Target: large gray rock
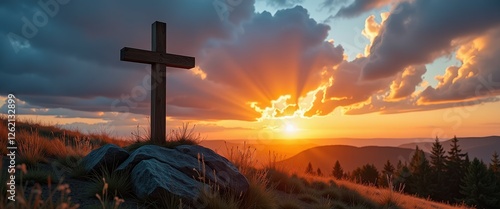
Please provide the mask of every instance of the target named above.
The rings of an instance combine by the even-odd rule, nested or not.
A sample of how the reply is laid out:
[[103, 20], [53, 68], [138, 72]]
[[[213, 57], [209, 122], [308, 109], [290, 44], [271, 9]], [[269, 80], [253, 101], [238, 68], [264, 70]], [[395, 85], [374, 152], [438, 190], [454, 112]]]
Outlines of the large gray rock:
[[[126, 170], [130, 170], [142, 161], [150, 159], [156, 159], [156, 160], [169, 165], [174, 168], [182, 172], [189, 177], [193, 179], [199, 179], [202, 175], [202, 166], [198, 160], [188, 155], [182, 153], [174, 149], [170, 149], [158, 146], [152, 145], [146, 145], [137, 149], [131, 153], [130, 157], [121, 164], [116, 170], [117, 172], [121, 172]], [[206, 170], [206, 178], [213, 181], [215, 180], [212, 169], [209, 166]]]
[[109, 169], [120, 164], [124, 161], [129, 157], [129, 153], [125, 150], [117, 145], [111, 144], [107, 144], [92, 151], [86, 156], [82, 160], [82, 164], [84, 168], [87, 173], [98, 171], [103, 167]]
[[248, 189], [249, 185], [248, 181], [229, 160], [219, 155], [210, 149], [201, 146], [195, 145], [181, 145], [174, 148], [187, 155], [197, 158], [200, 156], [203, 156], [205, 165], [215, 171], [217, 179], [217, 184], [224, 190], [233, 192], [237, 194], [245, 193]]
[[143, 160], [135, 166], [131, 172], [131, 177], [134, 190], [137, 196], [144, 199], [147, 198], [158, 199], [164, 197], [163, 195], [170, 193], [187, 200], [194, 201], [199, 197], [201, 189], [203, 188], [203, 184], [194, 180], [180, 171], [172, 167], [168, 164], [160, 161], [152, 157], [151, 159]]

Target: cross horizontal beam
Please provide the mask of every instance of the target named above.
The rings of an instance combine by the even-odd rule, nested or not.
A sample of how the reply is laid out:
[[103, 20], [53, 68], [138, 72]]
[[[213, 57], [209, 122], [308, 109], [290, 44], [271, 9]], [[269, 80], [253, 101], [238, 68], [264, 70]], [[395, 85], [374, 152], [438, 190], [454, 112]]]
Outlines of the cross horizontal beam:
[[120, 50], [120, 60], [125, 61], [135, 62], [147, 64], [163, 64], [168, 67], [172, 67], [188, 69], [195, 67], [195, 58], [193, 57], [172, 54], [152, 51], [142, 50], [133, 48], [125, 47]]

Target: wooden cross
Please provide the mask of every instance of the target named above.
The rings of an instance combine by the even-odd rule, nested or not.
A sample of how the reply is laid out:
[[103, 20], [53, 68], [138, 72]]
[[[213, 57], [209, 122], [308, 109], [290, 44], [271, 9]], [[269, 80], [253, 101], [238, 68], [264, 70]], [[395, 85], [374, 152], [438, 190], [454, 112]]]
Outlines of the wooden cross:
[[161, 144], [165, 143], [166, 131], [166, 67], [174, 67], [188, 69], [195, 67], [195, 58], [191, 57], [166, 53], [166, 24], [162, 22], [157, 21], [152, 24], [152, 51], [138, 49], [125, 47], [120, 50], [120, 60], [147, 64], [151, 64], [151, 116], [150, 120], [151, 136], [151, 141], [155, 144]]

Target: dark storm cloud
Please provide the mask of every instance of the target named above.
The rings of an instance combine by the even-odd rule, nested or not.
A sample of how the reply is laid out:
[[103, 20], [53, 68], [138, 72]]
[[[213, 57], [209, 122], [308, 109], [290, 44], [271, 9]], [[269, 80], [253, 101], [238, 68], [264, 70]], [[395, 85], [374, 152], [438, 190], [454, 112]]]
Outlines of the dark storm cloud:
[[406, 66], [425, 64], [429, 63], [438, 57], [452, 52], [456, 47], [458, 42], [453, 42], [458, 39], [480, 34], [500, 24], [500, 1], [491, 1], [483, 0], [477, 1], [459, 0], [451, 2], [444, 1], [415, 0], [417, 1], [402, 2], [397, 5], [385, 23], [379, 35], [375, 38], [370, 50], [369, 61], [363, 70], [363, 79], [376, 79], [389, 77], [394, 75], [403, 70]]
[[[53, 108], [61, 107], [75, 110], [94, 111], [110, 111], [112, 101], [121, 98], [137, 86], [142, 85], [144, 76], [148, 76], [149, 68], [143, 65], [119, 62], [119, 50], [125, 46], [150, 49], [150, 37], [151, 23], [157, 20], [167, 22], [167, 48], [171, 52], [196, 56], [208, 41], [228, 39], [234, 36], [235, 27], [253, 14], [253, 0], [243, 1], [233, 5], [225, 4], [214, 5], [215, 1], [196, 0], [186, 1], [163, 1], [133, 2], [111, 1], [69, 1], [65, 4], [52, 5], [47, 11], [36, 1], [19, 3], [13, 0], [0, 2], [0, 21], [2, 25], [0, 29], [0, 96], [11, 92], [34, 106]], [[148, 98], [145, 101], [132, 105], [131, 112], [146, 113], [141, 107], [147, 107]]]
[[[381, 7], [391, 2], [393, 0], [355, 0], [349, 5], [341, 7], [337, 13], [336, 13], [335, 17], [342, 17], [349, 18], [356, 17], [360, 15], [365, 12], [369, 11], [373, 9]], [[332, 4], [337, 2], [330, 0], [326, 0], [324, 4], [328, 3]]]
[[[13, 1], [3, 2], [2, 8], [8, 8], [9, 13], [1, 13], [1, 19], [8, 27], [0, 29], [0, 49], [2, 53], [0, 60], [2, 86], [0, 94], [14, 93], [33, 108], [26, 108], [26, 113], [38, 109], [54, 109], [36, 114], [70, 114], [59, 108], [90, 112], [109, 111], [149, 114], [149, 67], [141, 64], [119, 62], [119, 50], [125, 46], [150, 49], [150, 25], [154, 20], [167, 21], [167, 45], [168, 52], [196, 56], [199, 74], [195, 76], [194, 71], [171, 69], [167, 78], [168, 116], [186, 119], [230, 119], [253, 120], [261, 115], [250, 106], [251, 101], [265, 107], [271, 101], [284, 94], [291, 94], [295, 99], [320, 85], [324, 78], [321, 74], [325, 67], [331, 67], [341, 62], [343, 49], [325, 41], [330, 28], [311, 19], [306, 9], [299, 7], [278, 11], [274, 16], [267, 12], [253, 14], [253, 1], [241, 1], [237, 4], [226, 5], [227, 13], [220, 13], [220, 5], [210, 1], [195, 1], [158, 1], [145, 3], [117, 2], [84, 2], [72, 1], [59, 7], [58, 13], [49, 19], [47, 24], [39, 28], [36, 36], [28, 38], [29, 44], [11, 38], [8, 34], [13, 33], [23, 37], [23, 17], [32, 18], [33, 14], [41, 8], [35, 3], [28, 3], [21, 6]], [[15, 53], [11, 44], [25, 47]], [[135, 92], [141, 99], [134, 97]]]

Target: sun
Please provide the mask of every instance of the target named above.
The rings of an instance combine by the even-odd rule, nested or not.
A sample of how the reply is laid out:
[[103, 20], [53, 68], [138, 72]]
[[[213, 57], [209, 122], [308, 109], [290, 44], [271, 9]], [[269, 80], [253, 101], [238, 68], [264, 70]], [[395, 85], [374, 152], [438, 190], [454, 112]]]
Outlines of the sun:
[[285, 129], [284, 129], [286, 133], [294, 133], [298, 131], [297, 127], [295, 125], [291, 124], [287, 124], [285, 127]]

